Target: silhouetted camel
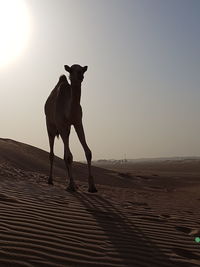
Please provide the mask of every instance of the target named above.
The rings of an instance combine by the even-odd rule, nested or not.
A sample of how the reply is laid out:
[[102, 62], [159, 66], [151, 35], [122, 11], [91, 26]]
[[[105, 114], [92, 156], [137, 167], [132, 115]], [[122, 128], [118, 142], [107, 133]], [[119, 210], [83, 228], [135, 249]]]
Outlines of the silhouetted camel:
[[91, 172], [91, 164], [92, 154], [86, 142], [82, 121], [82, 109], [80, 104], [81, 94], [81, 84], [84, 78], [84, 74], [87, 70], [87, 66], [83, 67], [75, 64], [70, 67], [67, 65], [64, 66], [66, 71], [69, 72], [70, 76], [71, 85], [69, 84], [65, 75], [62, 75], [59, 79], [58, 83], [49, 96], [45, 104], [45, 110], [47, 130], [49, 139], [50, 151], [49, 160], [50, 158], [50, 172], [48, 182], [49, 184], [53, 184], [52, 172], [53, 168], [54, 153], [53, 150], [55, 137], [60, 135], [63, 141], [64, 145], [64, 159], [68, 173], [70, 181], [67, 190], [72, 191], [76, 191], [77, 188], [74, 182], [72, 171], [72, 167], [73, 157], [71, 152], [69, 148], [69, 138], [71, 126], [73, 125], [83, 148], [87, 159], [89, 176], [88, 179], [89, 187], [88, 191], [93, 193], [97, 192]]

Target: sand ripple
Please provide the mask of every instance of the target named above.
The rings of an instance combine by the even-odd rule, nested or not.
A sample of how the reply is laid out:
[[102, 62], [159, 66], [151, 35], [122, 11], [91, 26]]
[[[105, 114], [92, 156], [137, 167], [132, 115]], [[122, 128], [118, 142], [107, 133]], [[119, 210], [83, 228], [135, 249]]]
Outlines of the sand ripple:
[[80, 188], [79, 192], [71, 194], [60, 187], [49, 187], [44, 183], [21, 180], [15, 183], [13, 179], [1, 179], [0, 205], [0, 266], [164, 266], [198, 266], [200, 262], [200, 248], [194, 241], [194, 235], [198, 233], [198, 229], [192, 228], [189, 217], [185, 218], [185, 226], [181, 225], [178, 219], [168, 214], [159, 215], [145, 202], [129, 201], [123, 205], [115, 200], [109, 198], [109, 194], [104, 187], [103, 194], [91, 195]]

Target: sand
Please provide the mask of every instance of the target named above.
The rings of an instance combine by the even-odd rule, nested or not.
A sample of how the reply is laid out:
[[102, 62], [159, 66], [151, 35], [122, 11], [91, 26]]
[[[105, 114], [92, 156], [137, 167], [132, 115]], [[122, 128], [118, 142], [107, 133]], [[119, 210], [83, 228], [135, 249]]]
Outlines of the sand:
[[56, 160], [54, 186], [47, 185], [48, 163], [48, 153], [33, 147], [7, 139], [0, 139], [0, 266], [139, 266], [188, 266], [200, 266], [200, 243], [195, 243], [195, 237], [200, 236], [200, 215], [199, 211], [200, 199], [200, 179], [197, 172], [181, 172], [159, 171], [159, 165], [156, 170], [145, 170], [145, 166], [132, 172], [130, 176], [122, 175], [124, 170], [119, 172], [93, 167], [94, 176], [97, 180], [98, 194], [91, 194], [87, 192], [87, 168], [84, 164], [74, 163], [76, 181], [80, 189], [75, 193], [66, 192], [65, 169], [60, 159]]

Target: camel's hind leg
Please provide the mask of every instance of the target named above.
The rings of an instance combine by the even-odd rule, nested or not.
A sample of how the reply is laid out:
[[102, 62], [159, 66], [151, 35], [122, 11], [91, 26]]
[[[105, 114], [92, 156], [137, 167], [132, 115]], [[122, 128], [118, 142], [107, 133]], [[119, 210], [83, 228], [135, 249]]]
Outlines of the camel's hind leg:
[[69, 180], [69, 184], [67, 188], [67, 191], [75, 192], [77, 188], [77, 187], [74, 181], [72, 173], [72, 168], [73, 156], [69, 148], [69, 139], [70, 129], [71, 127], [68, 128], [67, 133], [65, 130], [61, 130], [60, 132], [60, 135], [63, 141], [64, 145], [64, 159], [66, 167], [68, 172]]
[[50, 165], [50, 171], [49, 173], [48, 184], [53, 185], [53, 174], [52, 176], [53, 168], [54, 154], [53, 149], [54, 145], [55, 135], [53, 135], [49, 134], [49, 139], [50, 151], [49, 155]]
[[83, 126], [81, 121], [80, 123], [75, 124], [74, 126], [79, 139], [82, 146], [84, 150], [87, 161], [88, 167], [88, 172], [89, 174], [88, 179], [89, 187], [88, 191], [92, 193], [98, 192], [97, 191], [97, 190], [94, 183], [94, 179], [91, 172], [91, 165], [92, 155], [91, 151], [88, 146], [86, 142]]
[[54, 147], [54, 142], [57, 131], [55, 127], [49, 125], [47, 121], [47, 129], [49, 140], [50, 151], [49, 155], [50, 165], [50, 169], [48, 181], [48, 184], [53, 185], [53, 169], [54, 153], [53, 149]]

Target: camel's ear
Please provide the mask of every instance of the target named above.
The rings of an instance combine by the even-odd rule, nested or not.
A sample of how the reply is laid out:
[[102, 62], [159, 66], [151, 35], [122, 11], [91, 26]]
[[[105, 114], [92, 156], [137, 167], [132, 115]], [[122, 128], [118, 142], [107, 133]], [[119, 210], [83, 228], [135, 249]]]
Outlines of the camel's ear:
[[65, 70], [70, 73], [71, 72], [71, 68], [67, 65], [64, 65]]
[[81, 69], [83, 69], [83, 73], [85, 73], [87, 71], [88, 67], [89, 66], [85, 66]]

